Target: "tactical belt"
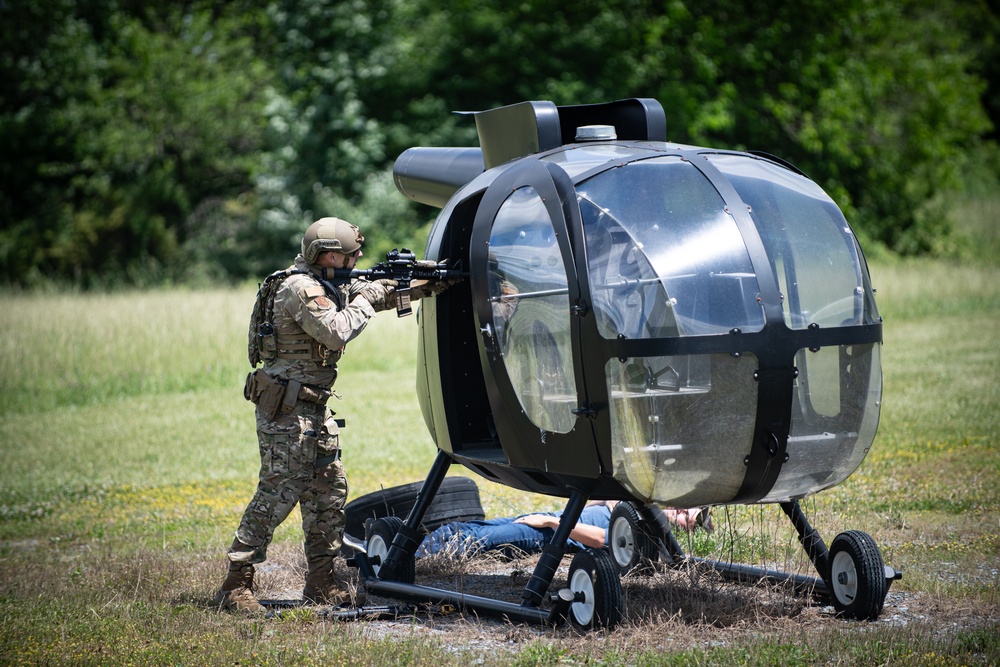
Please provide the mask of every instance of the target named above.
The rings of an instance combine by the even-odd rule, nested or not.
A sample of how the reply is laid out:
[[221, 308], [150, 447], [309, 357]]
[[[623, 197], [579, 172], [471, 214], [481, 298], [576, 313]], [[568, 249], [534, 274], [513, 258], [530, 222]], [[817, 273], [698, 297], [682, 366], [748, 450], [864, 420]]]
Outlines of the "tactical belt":
[[[289, 414], [293, 412], [297, 403], [302, 402], [325, 407], [332, 394], [331, 390], [304, 384], [296, 380], [288, 380], [272, 376], [261, 369], [256, 369], [248, 374], [244, 388], [244, 397], [255, 404], [263, 417], [270, 420], [277, 418], [279, 414]], [[340, 419], [335, 421], [340, 428], [345, 426], [344, 420]]]
[[[287, 413], [293, 411], [296, 401], [301, 401], [318, 405], [324, 407], [332, 395], [331, 391], [303, 384], [295, 380], [284, 380], [276, 378], [278, 382], [287, 387], [286, 388], [283, 404], [283, 411]], [[338, 426], [342, 428], [346, 427], [346, 422], [343, 418], [334, 420]], [[290, 399], [291, 396], [296, 398]]]
[[281, 335], [277, 337], [275, 358], [289, 360], [309, 360], [318, 358], [323, 361], [325, 365], [330, 365], [339, 361], [341, 350], [330, 350], [316, 340], [309, 338], [290, 338]]
[[286, 413], [292, 411], [297, 401], [301, 401], [316, 404], [321, 406], [325, 406], [331, 395], [330, 391], [303, 384], [295, 380], [287, 380], [277, 379], [277, 381], [286, 387], [283, 402], [283, 408]]

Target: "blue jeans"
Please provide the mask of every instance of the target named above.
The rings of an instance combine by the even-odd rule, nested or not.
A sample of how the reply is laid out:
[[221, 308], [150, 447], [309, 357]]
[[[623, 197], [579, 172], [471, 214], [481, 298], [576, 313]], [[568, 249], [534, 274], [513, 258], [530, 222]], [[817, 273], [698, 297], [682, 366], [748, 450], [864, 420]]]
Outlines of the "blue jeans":
[[[420, 558], [444, 552], [457, 557], [471, 557], [486, 551], [496, 551], [509, 558], [541, 552], [554, 535], [555, 531], [549, 528], [536, 528], [516, 522], [519, 517], [502, 517], [483, 521], [457, 522], [445, 524], [427, 535], [417, 550], [415, 556]], [[605, 506], [586, 507], [580, 517], [579, 523], [598, 526], [607, 530], [611, 511]], [[574, 539], [567, 542], [567, 548], [579, 550], [585, 547]], [[561, 512], [534, 513], [560, 517]]]

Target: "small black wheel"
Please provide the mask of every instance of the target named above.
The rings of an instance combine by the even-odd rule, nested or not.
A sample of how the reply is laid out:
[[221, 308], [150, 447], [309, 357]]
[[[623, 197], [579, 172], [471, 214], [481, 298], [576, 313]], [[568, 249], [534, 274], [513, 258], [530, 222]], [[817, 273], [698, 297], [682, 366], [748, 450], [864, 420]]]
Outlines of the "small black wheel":
[[633, 572], [640, 574], [651, 574], [659, 555], [659, 548], [657, 542], [648, 529], [648, 524], [643, 520], [635, 506], [630, 502], [623, 501], [616, 504], [611, 513], [608, 530], [606, 534], [606, 542], [618, 571], [624, 576]]
[[[376, 575], [379, 575], [395, 536], [405, 524], [399, 517], [390, 516], [378, 519], [370, 524], [367, 533], [367, 539], [366, 554]], [[401, 571], [395, 580], [404, 583], [413, 583], [415, 579], [415, 558], [411, 555], [402, 565]]]
[[615, 564], [609, 552], [603, 549], [587, 549], [577, 553], [570, 564], [568, 587], [573, 594], [575, 601], [570, 604], [568, 612], [569, 619], [574, 626], [581, 629], [603, 628], [611, 629], [619, 623], [622, 617], [623, 595], [620, 578]]
[[876, 620], [881, 613], [888, 590], [883, 560], [875, 541], [867, 533], [852, 530], [837, 535], [831, 545], [829, 553], [830, 573], [828, 582], [834, 607], [839, 615], [844, 618], [862, 620]]

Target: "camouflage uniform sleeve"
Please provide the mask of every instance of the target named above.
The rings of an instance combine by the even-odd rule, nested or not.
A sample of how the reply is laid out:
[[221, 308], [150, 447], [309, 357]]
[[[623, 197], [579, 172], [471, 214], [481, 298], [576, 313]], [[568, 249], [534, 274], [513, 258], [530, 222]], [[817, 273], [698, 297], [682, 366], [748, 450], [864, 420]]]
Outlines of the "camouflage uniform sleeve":
[[[373, 283], [366, 280], [354, 280], [347, 286], [348, 296], [348, 301], [352, 302], [368, 287]], [[386, 310], [391, 310], [396, 308], [396, 293], [393, 291], [388, 294], [383, 303], [373, 308], [376, 313]], [[397, 286], [397, 281], [390, 279], [382, 279], [374, 282], [382, 283], [393, 288]]]
[[316, 281], [304, 276], [297, 280], [288, 279], [276, 298], [276, 306], [280, 300], [281, 304], [306, 333], [328, 348], [334, 350], [340, 349], [359, 334], [375, 314], [374, 308], [364, 299], [356, 299], [342, 309]]
[[347, 286], [348, 296], [348, 300], [352, 301], [368, 286], [368, 282], [364, 280], [352, 280]]

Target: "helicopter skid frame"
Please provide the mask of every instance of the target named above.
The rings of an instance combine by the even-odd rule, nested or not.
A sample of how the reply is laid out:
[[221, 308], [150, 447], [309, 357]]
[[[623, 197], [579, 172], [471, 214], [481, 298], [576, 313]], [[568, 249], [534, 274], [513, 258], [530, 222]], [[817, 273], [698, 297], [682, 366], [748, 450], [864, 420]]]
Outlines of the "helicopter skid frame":
[[[867, 533], [853, 530], [838, 534], [829, 550], [820, 535], [809, 523], [797, 500], [778, 503], [797, 531], [799, 541], [820, 577], [810, 576], [727, 561], [714, 560], [686, 555], [672, 532], [669, 521], [658, 507], [650, 505], [632, 510], [626, 509], [613, 512], [609, 534], [619, 542], [608, 542], [619, 569], [624, 574], [642, 565], [639, 556], [644, 551], [648, 554], [651, 547], [642, 540], [650, 540], [654, 555], [670, 567], [681, 567], [688, 564], [711, 569], [727, 579], [752, 584], [760, 582], [790, 585], [794, 590], [832, 603], [840, 617], [874, 621], [881, 612], [884, 601], [892, 582], [902, 578], [902, 572], [884, 564], [877, 546]], [[620, 525], [627, 525], [630, 533], [623, 533]]]
[[764, 581], [790, 585], [797, 591], [831, 601], [840, 617], [874, 621], [881, 612], [890, 585], [903, 574], [884, 563], [873, 539], [859, 531], [847, 531], [837, 536], [829, 549], [803, 513], [797, 501], [779, 503], [798, 533], [798, 539], [820, 576], [816, 577], [686, 555], [671, 530], [670, 522], [657, 506], [621, 501], [612, 513], [607, 549], [590, 548], [576, 554], [570, 566], [566, 586], [553, 593], [548, 592], [565, 553], [568, 538], [588, 499], [581, 491], [572, 491], [554, 535], [540, 557], [518, 603], [416, 584], [414, 570], [415, 554], [424, 536], [420, 524], [453, 461], [447, 453], [440, 451], [404, 522], [397, 517], [383, 517], [372, 524], [366, 552], [357, 553], [352, 559], [369, 593], [410, 602], [445, 606], [482, 615], [544, 625], [559, 625], [567, 619], [578, 628], [613, 627], [622, 619], [621, 576], [635, 570], [642, 560], [646, 572], [657, 557], [670, 568], [688, 564], [712, 569], [728, 579], [749, 583]]

